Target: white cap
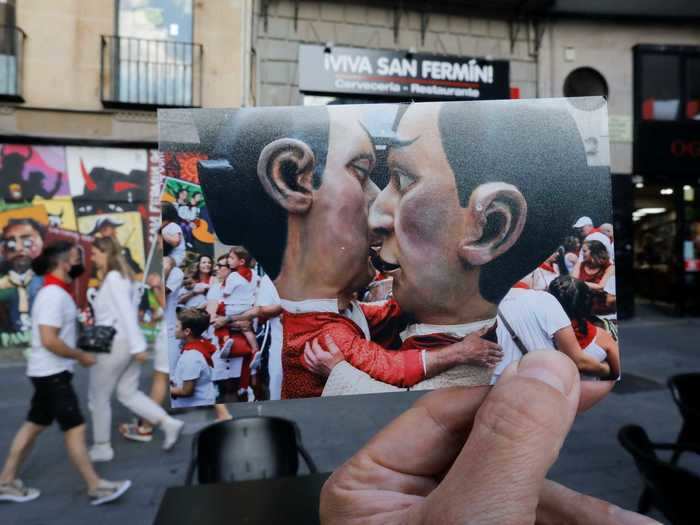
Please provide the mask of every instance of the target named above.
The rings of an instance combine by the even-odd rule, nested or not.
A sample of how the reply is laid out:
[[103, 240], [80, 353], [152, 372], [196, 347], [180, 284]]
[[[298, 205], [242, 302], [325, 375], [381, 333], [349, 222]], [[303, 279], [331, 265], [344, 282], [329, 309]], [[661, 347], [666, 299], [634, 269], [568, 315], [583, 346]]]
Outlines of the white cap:
[[591, 218], [586, 216], [582, 217], [581, 217], [574, 223], [573, 228], [581, 228], [588, 225], [592, 226], [593, 222]]

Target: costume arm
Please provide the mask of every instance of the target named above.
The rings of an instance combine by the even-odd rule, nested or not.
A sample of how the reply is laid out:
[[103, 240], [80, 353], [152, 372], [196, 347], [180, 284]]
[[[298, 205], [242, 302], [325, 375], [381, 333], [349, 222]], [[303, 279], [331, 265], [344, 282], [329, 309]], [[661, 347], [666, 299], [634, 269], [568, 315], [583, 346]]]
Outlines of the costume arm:
[[[326, 334], [331, 335], [347, 361], [356, 368], [365, 372], [375, 379], [383, 382], [402, 387], [409, 387], [425, 378], [421, 352], [417, 350], [394, 351], [388, 350], [373, 342], [339, 328], [338, 330], [323, 330]], [[324, 337], [319, 340], [324, 344]]]

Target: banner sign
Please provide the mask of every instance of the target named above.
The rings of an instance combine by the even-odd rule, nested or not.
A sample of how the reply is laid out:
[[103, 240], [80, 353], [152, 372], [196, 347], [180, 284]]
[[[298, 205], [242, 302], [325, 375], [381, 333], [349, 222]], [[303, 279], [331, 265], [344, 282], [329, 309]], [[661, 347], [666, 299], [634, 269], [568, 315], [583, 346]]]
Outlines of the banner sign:
[[365, 95], [411, 99], [469, 100], [484, 99], [510, 99], [509, 78], [509, 62], [504, 60], [487, 60], [480, 58], [408, 53], [402, 51], [380, 50], [344, 47], [328, 48], [322, 45], [301, 45], [299, 52], [299, 87], [303, 93]]

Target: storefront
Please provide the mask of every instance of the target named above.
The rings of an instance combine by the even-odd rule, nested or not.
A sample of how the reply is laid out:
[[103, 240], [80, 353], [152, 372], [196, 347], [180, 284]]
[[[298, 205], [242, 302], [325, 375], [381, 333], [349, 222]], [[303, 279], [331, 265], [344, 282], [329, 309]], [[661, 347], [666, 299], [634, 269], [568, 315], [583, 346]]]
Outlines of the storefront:
[[517, 90], [510, 90], [510, 66], [507, 60], [489, 60], [481, 58], [426, 54], [410, 51], [400, 51], [304, 44], [299, 46], [299, 90], [303, 95], [305, 104], [331, 103], [335, 104], [392, 101], [480, 100], [517, 98]]
[[700, 307], [700, 46], [683, 46], [638, 45], [634, 49], [635, 105], [634, 177], [634, 262], [637, 294], [657, 304], [669, 306], [677, 314], [696, 313]]

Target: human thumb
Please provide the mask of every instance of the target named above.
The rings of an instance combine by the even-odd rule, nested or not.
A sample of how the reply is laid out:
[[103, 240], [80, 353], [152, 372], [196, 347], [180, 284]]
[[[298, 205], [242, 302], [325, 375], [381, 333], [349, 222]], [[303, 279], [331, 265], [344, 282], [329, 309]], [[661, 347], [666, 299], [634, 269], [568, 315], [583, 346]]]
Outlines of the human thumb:
[[441, 483], [426, 500], [421, 511], [420, 521], [440, 524], [469, 523], [508, 525], [533, 524], [539, 497], [546, 473], [554, 462], [574, 419], [579, 398], [580, 386], [579, 374], [573, 362], [566, 355], [553, 351], [530, 352], [522, 359], [507, 368], [476, 414], [473, 427], [464, 447]]

